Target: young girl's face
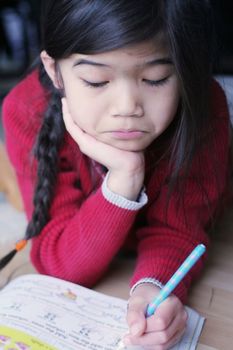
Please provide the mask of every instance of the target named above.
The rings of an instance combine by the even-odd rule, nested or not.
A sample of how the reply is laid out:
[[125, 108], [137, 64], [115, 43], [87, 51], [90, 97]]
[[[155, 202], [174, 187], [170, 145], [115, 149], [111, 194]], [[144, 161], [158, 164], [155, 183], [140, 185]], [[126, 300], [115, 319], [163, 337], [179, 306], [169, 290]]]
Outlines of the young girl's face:
[[59, 61], [59, 67], [70, 113], [76, 124], [89, 134], [103, 142], [124, 150], [133, 151], [142, 151], [147, 147], [166, 129], [173, 119], [176, 113], [179, 101], [179, 89], [177, 76], [165, 45], [149, 42], [100, 54], [90, 55], [75, 54], [66, 59]]

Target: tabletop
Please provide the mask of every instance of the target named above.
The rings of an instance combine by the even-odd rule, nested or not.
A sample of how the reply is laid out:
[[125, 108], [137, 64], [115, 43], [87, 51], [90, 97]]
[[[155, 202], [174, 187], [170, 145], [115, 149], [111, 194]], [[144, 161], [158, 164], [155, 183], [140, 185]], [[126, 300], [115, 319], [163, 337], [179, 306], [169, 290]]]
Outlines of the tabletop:
[[[188, 301], [188, 305], [195, 309], [206, 318], [202, 332], [198, 343], [197, 350], [227, 350], [232, 349], [233, 337], [233, 208], [227, 212], [227, 213], [216, 226], [214, 232], [211, 233], [212, 241], [207, 264], [201, 277], [195, 285], [191, 289]], [[135, 260], [131, 258], [118, 258], [112, 264], [107, 274], [95, 288], [98, 291], [111, 295], [127, 299], [129, 291], [129, 281], [134, 265]], [[0, 287], [4, 286], [8, 281], [22, 274], [37, 273], [29, 261], [29, 255], [30, 245], [24, 251], [19, 253], [13, 260], [0, 274]], [[0, 256], [10, 249], [10, 242], [0, 245]]]

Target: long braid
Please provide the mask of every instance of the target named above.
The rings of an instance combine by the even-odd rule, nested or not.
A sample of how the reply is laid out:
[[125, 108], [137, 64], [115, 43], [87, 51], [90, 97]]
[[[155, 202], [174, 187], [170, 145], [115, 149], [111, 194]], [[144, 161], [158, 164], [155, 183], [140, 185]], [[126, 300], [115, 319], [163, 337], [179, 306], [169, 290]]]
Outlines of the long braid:
[[60, 95], [56, 90], [52, 94], [50, 103], [45, 115], [44, 120], [39, 133], [35, 149], [35, 156], [38, 161], [37, 180], [33, 202], [34, 206], [34, 209], [31, 220], [28, 225], [26, 232], [26, 239], [28, 239], [38, 235], [49, 219], [49, 209], [53, 195], [58, 170], [58, 158], [59, 152], [63, 139], [65, 129], [61, 111], [61, 102]]
[[34, 154], [36, 159], [38, 160], [37, 177], [37, 181], [33, 198], [34, 210], [30, 221], [26, 229], [25, 238], [17, 243], [14, 249], [0, 260], [0, 270], [7, 265], [19, 250], [23, 249], [26, 244], [27, 240], [38, 235], [49, 220], [49, 210], [53, 197], [55, 184], [57, 178], [59, 159], [59, 152], [64, 136], [65, 128], [62, 115], [61, 98], [60, 92], [53, 88], [41, 65], [40, 70], [40, 79], [44, 86], [52, 90], [50, 101], [47, 111], [46, 111], [42, 125], [36, 141]]

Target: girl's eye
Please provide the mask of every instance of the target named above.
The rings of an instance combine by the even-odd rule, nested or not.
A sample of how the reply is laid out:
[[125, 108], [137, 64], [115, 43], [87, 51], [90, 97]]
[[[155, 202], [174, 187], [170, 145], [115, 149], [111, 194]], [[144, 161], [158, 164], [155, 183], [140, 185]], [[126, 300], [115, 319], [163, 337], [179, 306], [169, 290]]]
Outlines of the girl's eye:
[[156, 80], [143, 79], [143, 83], [144, 82], [150, 86], [159, 86], [163, 85], [167, 83], [169, 79], [169, 75], [168, 77], [162, 78], [164, 79]]
[[99, 88], [103, 87], [108, 84], [108, 81], [98, 82], [92, 82], [82, 79], [82, 80], [86, 86], [94, 88]]

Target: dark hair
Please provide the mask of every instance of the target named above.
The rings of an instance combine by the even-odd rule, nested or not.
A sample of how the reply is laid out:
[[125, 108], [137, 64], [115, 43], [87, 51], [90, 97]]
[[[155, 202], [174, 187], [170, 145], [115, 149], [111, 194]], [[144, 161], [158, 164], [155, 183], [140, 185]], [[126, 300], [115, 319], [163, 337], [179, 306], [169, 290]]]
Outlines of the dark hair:
[[[171, 182], [177, 180], [180, 170], [190, 164], [200, 140], [209, 116], [209, 103], [210, 81], [212, 69], [213, 45], [212, 13], [208, 1], [201, 0], [61, 0], [43, 0], [42, 5], [42, 34], [42, 48], [55, 60], [68, 57], [73, 53], [92, 54], [104, 52], [149, 40], [155, 39], [158, 34], [164, 33], [168, 43], [172, 60], [179, 80], [181, 95], [179, 114], [172, 145], [171, 162], [173, 168]], [[36, 144], [35, 155], [38, 160], [38, 178], [34, 198], [34, 212], [26, 233], [26, 239], [38, 235], [49, 219], [48, 212], [53, 196], [53, 191], [56, 179], [59, 150], [61, 146], [65, 130], [61, 112], [61, 107], [59, 91], [54, 88], [41, 64], [40, 69], [40, 79], [43, 85], [51, 91], [51, 99]]]

